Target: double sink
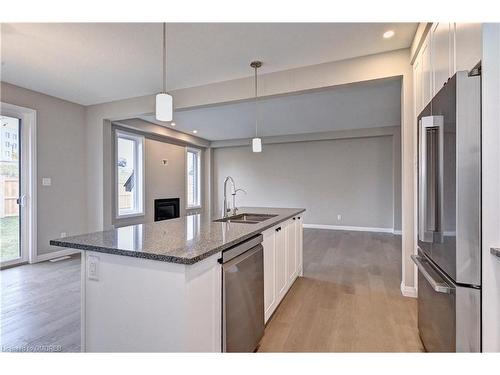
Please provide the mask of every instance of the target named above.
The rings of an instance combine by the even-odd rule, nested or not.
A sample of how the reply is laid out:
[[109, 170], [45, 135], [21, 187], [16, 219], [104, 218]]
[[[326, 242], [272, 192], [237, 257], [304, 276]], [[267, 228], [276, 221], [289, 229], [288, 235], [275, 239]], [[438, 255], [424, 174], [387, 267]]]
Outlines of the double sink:
[[257, 224], [264, 221], [279, 215], [267, 214], [244, 213], [242, 214], [234, 215], [219, 219], [213, 221], [216, 222], [229, 222], [236, 223], [253, 224]]

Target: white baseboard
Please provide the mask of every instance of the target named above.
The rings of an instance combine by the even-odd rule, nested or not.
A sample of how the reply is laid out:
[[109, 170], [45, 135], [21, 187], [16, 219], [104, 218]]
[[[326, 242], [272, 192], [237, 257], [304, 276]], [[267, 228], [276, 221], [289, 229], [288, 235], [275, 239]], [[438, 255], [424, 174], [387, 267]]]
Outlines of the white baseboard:
[[402, 235], [402, 230], [393, 230], [393, 234], [398, 235]]
[[415, 287], [412, 287], [406, 286], [402, 281], [401, 286], [401, 292], [403, 296], [408, 297], [416, 298], [419, 296]]
[[36, 258], [35, 263], [46, 261], [57, 258], [65, 256], [74, 255], [72, 254], [80, 253], [80, 250], [72, 249], [65, 249], [61, 250], [44, 254], [37, 255]]
[[373, 232], [390, 233], [394, 233], [394, 229], [392, 228], [368, 227], [348, 226], [327, 225], [323, 224], [303, 224], [303, 228], [320, 229], [337, 230], [354, 231]]

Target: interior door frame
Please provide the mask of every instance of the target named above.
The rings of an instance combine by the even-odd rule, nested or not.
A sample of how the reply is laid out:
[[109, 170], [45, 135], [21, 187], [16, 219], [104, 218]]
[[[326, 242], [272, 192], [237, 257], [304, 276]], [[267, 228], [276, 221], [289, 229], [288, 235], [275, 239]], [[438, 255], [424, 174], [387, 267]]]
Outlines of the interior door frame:
[[21, 179], [20, 194], [26, 194], [24, 207], [20, 207], [21, 213], [21, 258], [16, 259], [0, 263], [0, 268], [7, 267], [27, 262], [32, 263], [36, 262], [37, 226], [37, 216], [36, 212], [37, 202], [37, 171], [36, 148], [36, 110], [7, 103], [0, 102], [0, 112], [2, 115], [20, 119], [21, 123], [21, 133], [19, 137], [21, 141], [21, 160], [20, 181]]

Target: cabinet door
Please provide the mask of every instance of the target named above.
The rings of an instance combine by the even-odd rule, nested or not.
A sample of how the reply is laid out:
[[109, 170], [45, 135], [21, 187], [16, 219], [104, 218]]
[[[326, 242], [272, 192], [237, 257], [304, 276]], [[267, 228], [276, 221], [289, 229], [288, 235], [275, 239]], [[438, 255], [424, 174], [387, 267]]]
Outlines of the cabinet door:
[[303, 240], [303, 236], [302, 217], [297, 217], [295, 223], [295, 228], [296, 246], [295, 244], [296, 256], [297, 276], [302, 276], [303, 271], [302, 270], [302, 262]]
[[482, 23], [455, 23], [455, 63], [456, 71], [471, 70], [482, 58]]
[[422, 74], [422, 56], [419, 52], [419, 54], [414, 62], [413, 69], [414, 91], [414, 98], [415, 116], [417, 116], [421, 111], [423, 107], [423, 96], [422, 81], [423, 83]]
[[276, 263], [275, 240], [275, 233], [274, 228], [263, 232], [263, 243], [262, 241], [264, 256], [264, 295], [265, 323], [272, 314], [276, 306], [276, 288], [275, 271]]
[[294, 219], [288, 221], [286, 225], [286, 231], [287, 239], [286, 243], [287, 249], [287, 272], [288, 282], [290, 286], [296, 278], [297, 272], [296, 246], [296, 241], [295, 226], [296, 218], [292, 218]]
[[452, 40], [451, 23], [440, 23], [432, 24], [431, 33], [432, 37], [431, 42], [432, 54], [431, 52], [432, 59], [433, 81], [433, 96], [441, 89], [451, 75], [453, 68], [451, 67], [452, 55]]
[[284, 223], [275, 229], [275, 249], [276, 257], [275, 272], [277, 304], [281, 301], [287, 290], [288, 281], [287, 276], [287, 261], [286, 242], [286, 238], [284, 228]]
[[432, 93], [432, 69], [431, 52], [430, 41], [431, 39], [430, 34], [428, 34], [422, 45], [420, 54], [421, 56], [420, 60], [421, 62], [421, 88], [422, 92], [421, 95], [421, 107], [420, 111], [415, 114], [415, 118], [428, 103], [429, 103], [433, 96]]

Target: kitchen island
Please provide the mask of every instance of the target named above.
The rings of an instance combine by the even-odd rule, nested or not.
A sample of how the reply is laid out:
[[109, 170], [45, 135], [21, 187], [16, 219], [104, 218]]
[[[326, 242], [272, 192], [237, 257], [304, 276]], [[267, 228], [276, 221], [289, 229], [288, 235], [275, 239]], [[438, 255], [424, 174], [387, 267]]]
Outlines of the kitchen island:
[[269, 318], [297, 276], [302, 273], [302, 222], [299, 216], [305, 209], [252, 207], [239, 209], [238, 214], [247, 213], [270, 215], [261, 222], [214, 221], [206, 214], [197, 214], [165, 221], [124, 227], [111, 230], [53, 240], [51, 245], [82, 250], [82, 351], [97, 352], [169, 352], [190, 351], [217, 352], [222, 350], [222, 280], [220, 259], [222, 252], [263, 233], [264, 259], [264, 292], [265, 320]]

